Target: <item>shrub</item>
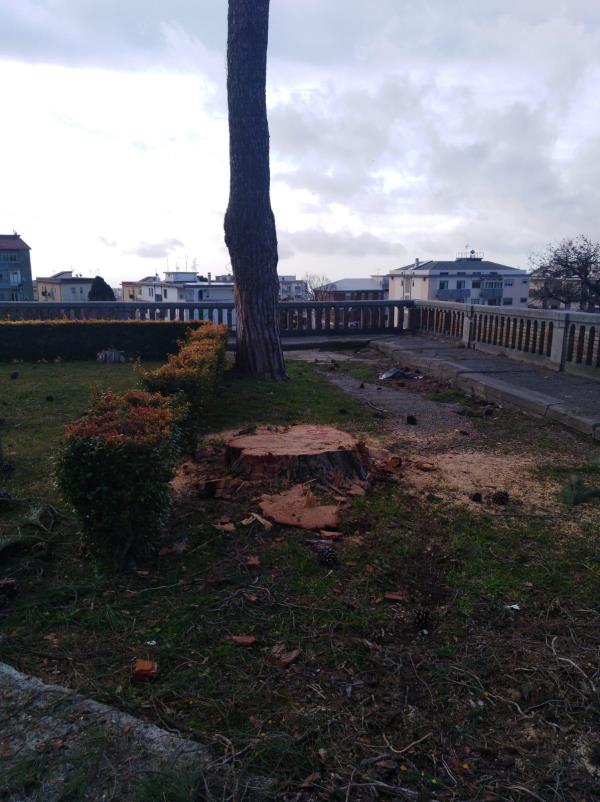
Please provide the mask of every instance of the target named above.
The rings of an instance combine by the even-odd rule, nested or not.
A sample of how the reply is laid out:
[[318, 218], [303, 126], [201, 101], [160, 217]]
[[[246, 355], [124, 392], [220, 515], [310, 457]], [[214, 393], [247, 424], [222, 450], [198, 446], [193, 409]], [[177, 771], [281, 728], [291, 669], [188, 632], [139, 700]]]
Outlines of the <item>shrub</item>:
[[228, 331], [227, 327], [210, 324], [206, 324], [190, 332], [185, 340], [181, 343], [179, 353], [169, 356], [166, 364], [153, 371], [146, 372], [141, 379], [146, 389], [167, 396], [180, 396], [189, 405], [190, 415], [190, 427], [193, 431], [197, 431], [200, 415], [207, 401], [213, 397], [225, 364], [225, 353]]
[[178, 453], [178, 433], [170, 403], [159, 396], [136, 390], [120, 396], [109, 392], [94, 397], [90, 412], [66, 428], [64, 446], [59, 456], [57, 471], [58, 484], [66, 500], [74, 508], [84, 536], [101, 556], [111, 559], [115, 567], [122, 567], [129, 553], [140, 556], [149, 549], [166, 523], [171, 503], [170, 481], [173, 477]]
[[69, 320], [65, 319], [49, 321], [0, 321], [0, 360], [7, 361], [18, 360], [33, 361], [44, 360], [51, 361], [59, 358], [65, 360], [84, 360], [95, 359], [98, 352], [104, 349], [113, 348], [123, 351], [130, 356], [146, 359], [165, 359], [167, 355], [176, 353], [180, 342], [188, 333], [212, 326], [201, 321], [153, 321]]

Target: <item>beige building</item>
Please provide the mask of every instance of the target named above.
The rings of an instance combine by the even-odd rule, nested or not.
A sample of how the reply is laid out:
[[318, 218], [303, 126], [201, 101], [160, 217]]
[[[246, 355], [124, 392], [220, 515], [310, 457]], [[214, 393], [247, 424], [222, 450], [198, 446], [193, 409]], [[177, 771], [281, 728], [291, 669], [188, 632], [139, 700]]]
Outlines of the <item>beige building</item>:
[[34, 299], [40, 302], [83, 302], [88, 301], [88, 294], [94, 279], [73, 275], [72, 271], [61, 271], [49, 277], [39, 277], [34, 280]]
[[389, 300], [430, 300], [483, 305], [522, 308], [528, 307], [529, 285], [529, 274], [521, 269], [485, 260], [481, 254], [472, 251], [458, 255], [454, 261], [440, 261], [432, 260], [421, 262], [418, 258], [413, 264], [390, 271]]

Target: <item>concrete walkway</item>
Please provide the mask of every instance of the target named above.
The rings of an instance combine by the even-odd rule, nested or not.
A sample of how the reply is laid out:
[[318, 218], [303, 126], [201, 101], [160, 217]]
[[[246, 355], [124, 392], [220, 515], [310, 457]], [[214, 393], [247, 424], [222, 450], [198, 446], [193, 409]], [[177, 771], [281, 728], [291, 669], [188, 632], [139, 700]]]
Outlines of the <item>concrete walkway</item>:
[[498, 355], [491, 355], [459, 346], [456, 342], [422, 335], [414, 336], [406, 335], [372, 339], [370, 346], [391, 358], [394, 364], [404, 367], [415, 367], [434, 377], [451, 381], [454, 386], [479, 398], [553, 420], [600, 441], [600, 383], [567, 374], [544, 370]]

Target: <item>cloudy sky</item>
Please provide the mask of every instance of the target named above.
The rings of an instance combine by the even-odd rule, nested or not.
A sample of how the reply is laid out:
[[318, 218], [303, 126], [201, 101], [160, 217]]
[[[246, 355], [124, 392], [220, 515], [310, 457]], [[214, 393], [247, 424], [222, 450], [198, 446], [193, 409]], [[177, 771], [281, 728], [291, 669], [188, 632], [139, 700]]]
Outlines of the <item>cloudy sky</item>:
[[[526, 267], [530, 253], [561, 237], [583, 233], [600, 240], [600, 2], [592, 0], [271, 0], [269, 83], [273, 205], [278, 225], [281, 273], [319, 272], [335, 279], [381, 272], [419, 258], [451, 258], [468, 243], [495, 260]], [[229, 261], [221, 230], [229, 183], [225, 83], [226, 0], [0, 0], [1, 159], [0, 232], [19, 231], [32, 247], [34, 275], [71, 268], [86, 275], [100, 272], [113, 284], [195, 261], [199, 271], [225, 272]]]

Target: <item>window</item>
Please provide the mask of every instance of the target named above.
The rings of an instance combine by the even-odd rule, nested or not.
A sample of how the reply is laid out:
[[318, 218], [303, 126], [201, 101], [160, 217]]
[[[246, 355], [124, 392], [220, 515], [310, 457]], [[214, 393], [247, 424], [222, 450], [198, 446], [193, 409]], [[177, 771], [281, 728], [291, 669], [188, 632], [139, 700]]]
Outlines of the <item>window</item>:
[[70, 290], [71, 294], [76, 294], [76, 289], [75, 287], [71, 287]]
[[149, 287], [149, 293], [150, 297], [153, 297], [154, 295], [154, 289], [153, 287]]
[[521, 303], [525, 303], [525, 305], [528, 301], [528, 298], [521, 298], [520, 301]]
[[511, 279], [509, 280], [505, 280], [504, 282], [504, 286], [507, 287], [512, 287], [513, 285], [513, 280]]
[[511, 306], [513, 303], [513, 299], [508, 297], [504, 297], [506, 298], [503, 298], [503, 305], [506, 306]]
[[472, 282], [472, 288], [477, 289], [479, 289], [481, 286], [481, 280], [479, 279], [474, 279]]
[[448, 289], [449, 284], [448, 280], [440, 280], [439, 284], [439, 288], [440, 290], [444, 290]]
[[530, 279], [523, 279], [522, 282], [524, 284], [528, 284], [529, 280]]
[[464, 279], [460, 279], [458, 280], [457, 281], [457, 289], [464, 289], [465, 287], [465, 281]]

